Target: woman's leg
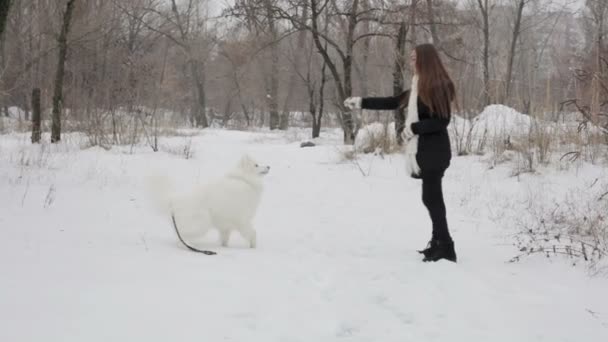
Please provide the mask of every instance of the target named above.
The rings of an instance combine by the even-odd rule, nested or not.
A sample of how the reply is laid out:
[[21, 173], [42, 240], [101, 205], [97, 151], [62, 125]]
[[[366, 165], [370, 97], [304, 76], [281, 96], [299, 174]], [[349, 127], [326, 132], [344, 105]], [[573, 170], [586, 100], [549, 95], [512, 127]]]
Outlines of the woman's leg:
[[423, 174], [422, 179], [422, 199], [424, 204], [429, 212], [432, 223], [432, 236], [434, 241], [452, 241], [449, 231], [446, 216], [446, 210], [442, 190], [442, 175], [429, 175], [427, 176]]
[[454, 248], [454, 244], [450, 235], [448, 228], [446, 216], [446, 210], [442, 190], [442, 174], [436, 175], [430, 175], [423, 172], [422, 181], [422, 199], [429, 212], [432, 221], [433, 233], [433, 239], [428, 250], [422, 253], [426, 256], [422, 261], [437, 261], [441, 259], [445, 259], [456, 262], [457, 258]]

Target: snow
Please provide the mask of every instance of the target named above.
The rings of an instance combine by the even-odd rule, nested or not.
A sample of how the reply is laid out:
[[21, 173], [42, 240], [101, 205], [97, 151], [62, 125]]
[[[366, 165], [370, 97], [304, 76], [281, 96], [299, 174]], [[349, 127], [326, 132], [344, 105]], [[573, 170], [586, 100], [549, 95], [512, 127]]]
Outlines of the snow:
[[489, 105], [477, 116], [473, 120], [478, 130], [490, 130], [495, 134], [505, 132], [508, 134], [512, 132], [521, 132], [519, 131], [527, 132], [530, 128], [532, 121], [530, 116], [518, 112], [512, 108], [502, 105]]
[[14, 106], [8, 108], [8, 117], [14, 119], [24, 120], [26, 114], [24, 110], [18, 107]]
[[459, 136], [468, 136], [470, 133], [472, 145], [477, 147], [487, 141], [502, 140], [509, 137], [515, 139], [524, 137], [528, 135], [535, 121], [530, 116], [520, 113], [514, 109], [503, 105], [489, 105], [480, 113], [469, 120], [460, 116], [454, 116], [451, 123], [450, 132]]
[[[430, 221], [420, 199], [420, 182], [406, 176], [402, 155], [363, 155], [352, 161], [341, 161], [340, 131], [324, 131], [321, 146], [301, 149], [296, 139], [309, 133], [301, 131], [282, 133], [206, 130], [192, 138], [193, 158], [186, 160], [177, 153], [153, 152], [144, 146], [106, 149], [83, 148], [81, 135], [66, 135], [62, 144], [30, 146], [28, 134], [0, 135], [0, 341], [384, 341], [606, 341], [608, 337], [608, 278], [589, 276], [583, 266], [571, 267], [566, 260], [534, 257], [515, 263], [505, 262], [517, 253], [510, 239], [515, 228], [508, 224], [525, 209], [531, 194], [549, 201], [566, 191], [564, 184], [581, 187], [606, 174], [604, 169], [587, 164], [561, 172], [547, 170], [548, 176], [526, 175], [511, 178], [506, 167], [490, 169], [477, 157], [455, 157], [444, 181], [449, 223], [456, 243], [459, 262], [422, 263], [416, 249], [423, 248], [430, 236]], [[235, 234], [229, 248], [220, 248], [213, 234], [196, 243], [219, 252], [217, 256], [205, 256], [187, 251], [178, 242], [166, 217], [159, 216], [147, 203], [143, 187], [145, 176], [157, 170], [167, 171], [181, 188], [222, 175], [245, 151], [273, 168], [265, 180], [265, 194], [256, 221], [259, 248], [251, 249]], [[188, 141], [179, 137], [162, 139], [163, 151], [178, 150]]]

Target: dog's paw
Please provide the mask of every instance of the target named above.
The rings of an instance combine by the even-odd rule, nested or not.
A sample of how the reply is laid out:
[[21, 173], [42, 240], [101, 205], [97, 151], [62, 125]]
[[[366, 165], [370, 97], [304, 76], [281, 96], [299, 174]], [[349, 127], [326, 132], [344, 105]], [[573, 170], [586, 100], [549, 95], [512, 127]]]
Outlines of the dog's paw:
[[257, 244], [257, 238], [256, 233], [257, 232], [253, 231], [253, 235], [251, 239], [250, 240], [250, 248], [256, 248]]

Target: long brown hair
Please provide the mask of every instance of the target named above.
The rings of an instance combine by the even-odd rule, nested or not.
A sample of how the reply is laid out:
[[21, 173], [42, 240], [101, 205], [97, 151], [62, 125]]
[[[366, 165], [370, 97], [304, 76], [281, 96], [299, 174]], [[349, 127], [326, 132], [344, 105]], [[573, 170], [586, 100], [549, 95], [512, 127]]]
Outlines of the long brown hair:
[[455, 87], [442, 62], [435, 47], [431, 44], [423, 44], [415, 47], [416, 59], [416, 70], [419, 78], [418, 85], [418, 93], [421, 99], [426, 105], [430, 107], [432, 113], [441, 117], [449, 117], [451, 113], [451, 103], [455, 98]]

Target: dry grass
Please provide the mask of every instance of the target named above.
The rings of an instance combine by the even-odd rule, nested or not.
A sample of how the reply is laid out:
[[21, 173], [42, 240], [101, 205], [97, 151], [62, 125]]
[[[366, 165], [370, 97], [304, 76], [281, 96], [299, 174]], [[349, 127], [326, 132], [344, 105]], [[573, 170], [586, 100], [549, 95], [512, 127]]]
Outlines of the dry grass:
[[193, 137], [191, 136], [185, 136], [182, 143], [176, 146], [161, 145], [160, 150], [167, 153], [183, 158], [187, 160], [194, 158], [195, 150], [192, 145]]
[[375, 124], [363, 127], [359, 131], [357, 137], [358, 141], [356, 141], [355, 145], [357, 153], [373, 153], [376, 155], [380, 155], [391, 154], [400, 152], [402, 148], [398, 143], [395, 134], [393, 125], [389, 125], [376, 123]]
[[591, 185], [583, 188], [570, 189], [564, 200], [555, 200], [551, 206], [546, 206], [534, 199], [529, 200], [528, 210], [520, 216], [518, 224], [520, 230], [515, 237], [515, 243], [521, 254], [513, 258], [512, 261], [519, 261], [522, 257], [537, 254], [541, 254], [547, 257], [560, 256], [568, 257], [574, 265], [578, 262], [586, 262], [592, 271], [599, 271], [603, 266], [603, 262], [608, 256], [608, 183], [596, 179]]
[[608, 146], [602, 133], [589, 128], [543, 121], [533, 121], [528, 131], [517, 135], [499, 135], [487, 140], [487, 144], [484, 150], [487, 154], [490, 167], [509, 162], [513, 162], [513, 176], [529, 172], [536, 172], [540, 166], [556, 165], [560, 168], [566, 168], [577, 163], [587, 162], [593, 164], [601, 164], [608, 163]]
[[372, 164], [373, 163], [369, 163], [366, 167], [362, 162], [359, 157], [359, 156], [354, 149], [341, 149], [338, 154], [340, 157], [339, 163], [347, 163], [352, 165], [360, 172], [363, 177], [367, 177], [371, 174]]

